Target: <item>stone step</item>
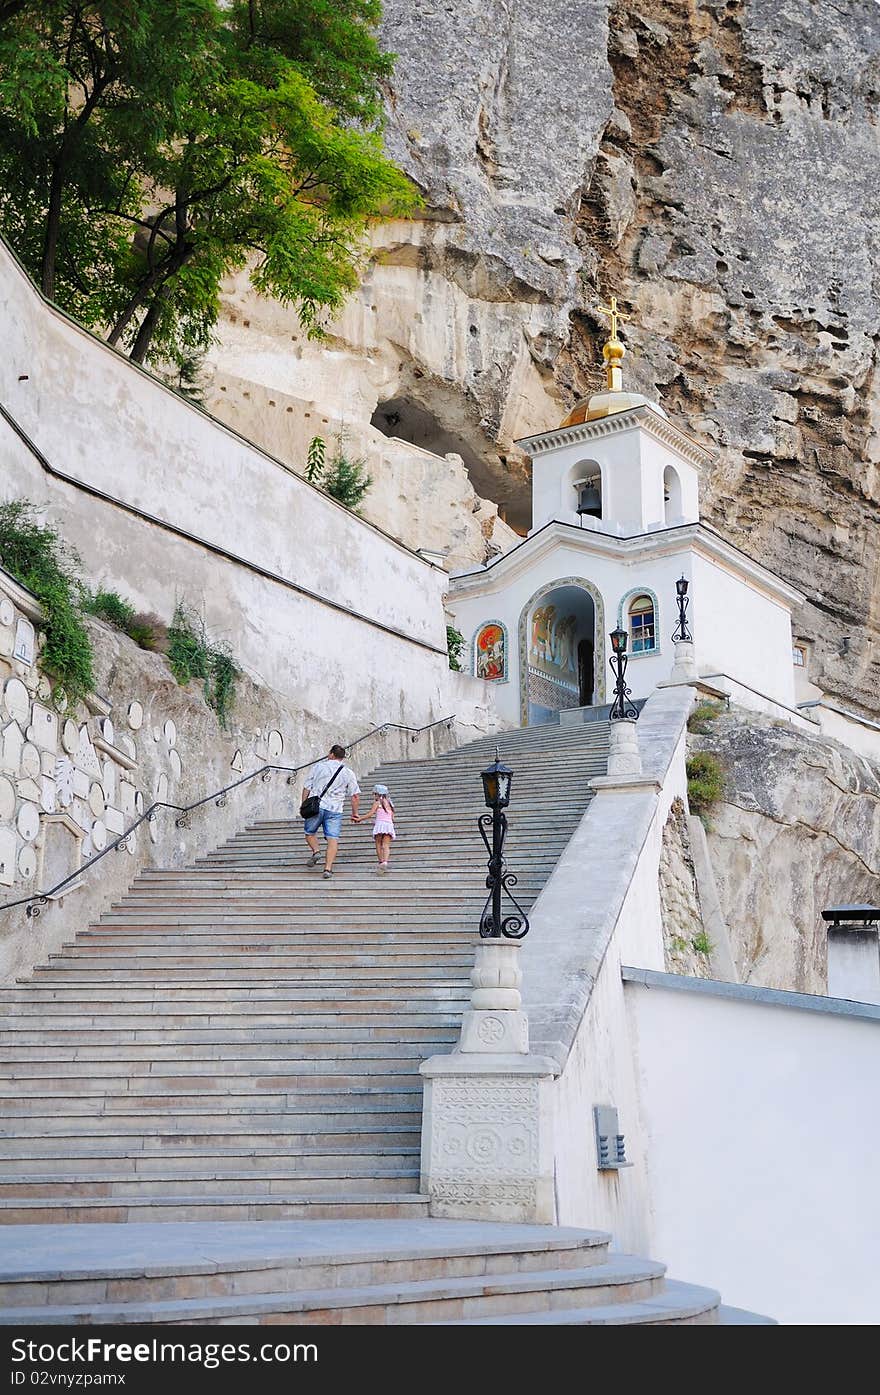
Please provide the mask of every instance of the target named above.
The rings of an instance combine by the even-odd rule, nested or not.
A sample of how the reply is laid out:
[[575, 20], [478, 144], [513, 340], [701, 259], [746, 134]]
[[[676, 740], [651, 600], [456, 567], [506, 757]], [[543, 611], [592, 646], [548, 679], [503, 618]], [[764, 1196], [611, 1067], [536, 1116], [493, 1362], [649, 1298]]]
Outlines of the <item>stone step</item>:
[[385, 1010], [450, 1011], [470, 1000], [467, 991], [448, 984], [430, 985], [410, 993], [393, 983], [347, 989], [345, 999], [341, 1000], [335, 987], [310, 984], [282, 987], [251, 988], [247, 984], [236, 989], [220, 984], [200, 985], [198, 990], [182, 987], [163, 991], [136, 987], [113, 989], [99, 984], [93, 986], [69, 985], [8, 989], [8, 996], [0, 999], [10, 1016], [18, 1013], [41, 1017], [48, 1011], [76, 1013], [152, 1012], [157, 1009], [171, 1012], [216, 1014], [229, 1011], [238, 1013], [355, 1011], [369, 1013]]
[[144, 1132], [142, 1117], [134, 1112], [90, 1119], [88, 1133], [84, 1133], [80, 1115], [43, 1118], [6, 1112], [0, 1133], [5, 1157], [26, 1155], [36, 1147], [111, 1147], [119, 1153], [129, 1147], [140, 1153], [162, 1150], [168, 1144], [203, 1146], [214, 1139], [229, 1146], [252, 1146], [259, 1150], [290, 1136], [313, 1148], [320, 1139], [325, 1146], [369, 1143], [397, 1145], [411, 1143], [420, 1130], [420, 1111], [390, 1113], [374, 1111], [370, 1113], [352, 1109], [329, 1116], [315, 1112], [257, 1114], [252, 1112], [205, 1115], [162, 1112], [151, 1117], [149, 1134]]
[[225, 1227], [191, 1224], [108, 1226], [87, 1232], [56, 1226], [0, 1231], [0, 1309], [48, 1305], [143, 1301], [274, 1292], [300, 1294], [330, 1286], [337, 1290], [417, 1280], [490, 1278], [495, 1275], [574, 1272], [607, 1264], [608, 1235], [553, 1227], [426, 1221], [413, 1217], [404, 1223], [349, 1221], [344, 1227], [320, 1221], [234, 1224]]
[[7, 1075], [0, 1078], [0, 1099], [35, 1098], [39, 1095], [68, 1096], [72, 1099], [130, 1099], [140, 1104], [142, 1096], [159, 1099], [193, 1096], [215, 1102], [230, 1094], [239, 1097], [244, 1092], [261, 1100], [268, 1095], [335, 1094], [343, 1088], [355, 1095], [362, 1091], [417, 1091], [421, 1096], [421, 1078], [414, 1063], [409, 1070], [399, 1064], [395, 1070], [325, 1070], [319, 1062], [309, 1062], [310, 1069], [292, 1075], [288, 1069], [256, 1074], [250, 1068], [219, 1074], [196, 1068], [192, 1062], [184, 1063], [184, 1071], [149, 1070], [144, 1062], [128, 1063], [114, 1074], [107, 1074], [106, 1064], [77, 1066], [67, 1062], [62, 1075], [55, 1063], [29, 1063], [23, 1074], [7, 1067]]
[[568, 1308], [517, 1312], [512, 1314], [474, 1317], [446, 1321], [450, 1326], [463, 1322], [476, 1325], [718, 1325], [720, 1295], [715, 1290], [667, 1280], [661, 1291], [648, 1298], [606, 1304], [596, 1307]]
[[82, 1116], [89, 1116], [89, 1134], [126, 1127], [129, 1122], [143, 1126], [145, 1112], [157, 1117], [160, 1130], [178, 1123], [212, 1128], [229, 1121], [231, 1127], [244, 1119], [266, 1120], [283, 1119], [292, 1127], [332, 1127], [349, 1120], [366, 1124], [376, 1122], [401, 1123], [421, 1117], [421, 1089], [414, 1085], [407, 1091], [380, 1091], [376, 1089], [278, 1092], [255, 1095], [250, 1091], [213, 1094], [146, 1095], [131, 1091], [114, 1094], [20, 1095], [17, 1091], [0, 1095], [0, 1105], [7, 1128], [39, 1126], [48, 1133], [74, 1130]]
[[250, 1041], [227, 1040], [183, 1042], [129, 1042], [117, 1045], [92, 1043], [57, 1045], [49, 1043], [0, 1047], [0, 1066], [71, 1062], [79, 1064], [102, 1063], [122, 1066], [143, 1061], [168, 1065], [172, 1063], [187, 1067], [196, 1063], [216, 1065], [221, 1060], [229, 1069], [235, 1062], [248, 1063], [255, 1060], [292, 1067], [294, 1061], [320, 1063], [323, 1067], [333, 1060], [344, 1066], [354, 1060], [365, 1063], [374, 1059], [421, 1061], [425, 1056], [451, 1049], [457, 1039], [457, 1031], [437, 1032], [433, 1035], [401, 1041], [394, 1034], [391, 1040], [379, 1041], [364, 1040], [349, 1033], [347, 1039], [340, 1034], [327, 1035], [319, 1030], [314, 1036], [303, 1033], [284, 1034], [288, 1039]]
[[[118, 1046], [155, 1048], [201, 1046], [301, 1046], [313, 1044], [331, 1044], [335, 1055], [337, 1047], [368, 1042], [400, 1044], [401, 1027], [384, 1022], [362, 1026], [346, 1024], [323, 1026], [232, 1026], [180, 1028], [173, 1026], [161, 1028], [153, 1024], [134, 1028], [78, 1026], [70, 1029], [59, 1028], [48, 1018], [40, 1029], [10, 1028], [0, 1030], [0, 1060], [8, 1058], [5, 1047], [17, 1052], [18, 1048], [55, 1050], [105, 1048]], [[426, 1042], [430, 1047], [442, 1042], [455, 1043], [459, 1024], [453, 1021], [445, 1026], [435, 1020], [427, 1025], [409, 1026], [406, 1031], [407, 1042]]]
[[397, 1033], [408, 1028], [458, 1027], [466, 1002], [456, 1011], [441, 1003], [424, 1006], [421, 1011], [409, 1012], [405, 1000], [385, 1001], [379, 1009], [366, 1011], [348, 1003], [328, 1009], [327, 1003], [304, 1010], [301, 1005], [270, 1013], [258, 1006], [250, 1012], [229, 1008], [224, 1011], [163, 1012], [148, 1005], [131, 1005], [121, 1013], [115, 1004], [103, 1004], [107, 1012], [95, 1011], [93, 1004], [83, 1013], [65, 1014], [56, 1005], [44, 1005], [41, 1015], [11, 1011], [6, 1014], [7, 1030], [30, 1030], [40, 1021], [40, 1032], [74, 1032], [82, 1030], [160, 1031], [240, 1029], [305, 1028], [361, 1027], [365, 1028], [392, 1027]]
[[[263, 943], [284, 949], [324, 949], [339, 950], [355, 941], [358, 947], [369, 949], [407, 949], [413, 946], [413, 936], [423, 933], [415, 928], [386, 933], [381, 937], [349, 926], [333, 935], [314, 936], [308, 931], [301, 932], [281, 926], [246, 927], [249, 935], [243, 940], [241, 928], [197, 925], [183, 927], [161, 925], [109, 927], [82, 933], [75, 942], [76, 947], [93, 952], [97, 949], [176, 949], [183, 946], [200, 950], [216, 948], [221, 951], [242, 944]], [[461, 952], [474, 949], [477, 939], [476, 929], [469, 927], [456, 932], [438, 931], [423, 937], [432, 950]]]
[[117, 1324], [197, 1324], [260, 1323], [287, 1318], [310, 1326], [353, 1322], [359, 1325], [405, 1325], [444, 1322], [535, 1313], [565, 1313], [583, 1308], [596, 1313], [617, 1300], [615, 1307], [646, 1305], [663, 1294], [663, 1266], [617, 1254], [604, 1263], [583, 1268], [543, 1269], [462, 1276], [446, 1276], [290, 1292], [247, 1292], [226, 1296], [179, 1297], [132, 1302], [87, 1301], [35, 1309], [14, 1308], [19, 1322]]
[[285, 1220], [371, 1220], [428, 1217], [428, 1200], [415, 1192], [394, 1192], [372, 1193], [351, 1189], [330, 1195], [318, 1191], [308, 1194], [289, 1192], [283, 1195], [206, 1196], [202, 1195], [151, 1197], [146, 1199], [87, 1197], [71, 1199], [47, 1197], [4, 1200], [0, 1195], [0, 1225], [65, 1225], [176, 1222], [274, 1222]]
[[133, 946], [129, 953], [118, 953], [113, 947], [92, 949], [77, 945], [64, 952], [50, 956], [49, 961], [56, 968], [81, 966], [93, 960], [103, 969], [130, 967], [133, 973], [177, 968], [276, 967], [314, 972], [317, 967], [334, 967], [347, 971], [374, 966], [378, 968], [438, 966], [457, 967], [469, 973], [473, 960], [472, 949], [430, 945], [414, 934], [411, 944], [361, 948], [357, 942], [349, 949], [320, 947], [296, 949], [261, 941], [255, 935], [251, 947], [239, 941], [236, 947], [213, 951], [210, 945], [176, 946]]
[[178, 1170], [159, 1176], [101, 1173], [78, 1167], [45, 1175], [0, 1178], [0, 1200], [12, 1200], [107, 1198], [182, 1198], [194, 1193], [207, 1197], [245, 1195], [260, 1197], [293, 1193], [302, 1198], [312, 1195], [330, 1196], [356, 1190], [362, 1195], [372, 1194], [418, 1192], [419, 1166], [381, 1166], [375, 1162], [368, 1167], [340, 1164], [332, 1171], [312, 1171], [285, 1168], [276, 1162], [271, 1171], [242, 1165], [225, 1171], [217, 1168]]
[[17, 1181], [77, 1177], [125, 1179], [131, 1177], [165, 1180], [181, 1175], [214, 1178], [252, 1176], [300, 1174], [335, 1175], [341, 1170], [359, 1176], [388, 1175], [388, 1169], [412, 1168], [419, 1155], [418, 1136], [411, 1131], [396, 1143], [389, 1134], [376, 1134], [377, 1142], [366, 1136], [347, 1143], [333, 1135], [314, 1137], [307, 1135], [270, 1136], [263, 1144], [212, 1139], [200, 1144], [171, 1139], [151, 1148], [132, 1149], [130, 1138], [114, 1148], [112, 1140], [88, 1139], [75, 1146], [70, 1139], [63, 1140], [64, 1153], [52, 1140], [22, 1140], [19, 1149], [0, 1159], [0, 1185]]
[[73, 1078], [88, 1092], [107, 1092], [109, 1082], [146, 1077], [154, 1092], [165, 1093], [169, 1088], [180, 1089], [180, 1082], [199, 1082], [198, 1089], [226, 1090], [231, 1082], [247, 1077], [255, 1081], [254, 1089], [294, 1090], [306, 1084], [338, 1086], [341, 1077], [353, 1085], [398, 1085], [400, 1076], [419, 1081], [418, 1067], [424, 1053], [415, 1050], [408, 1055], [367, 1058], [361, 1050], [351, 1056], [332, 1058], [254, 1058], [240, 1059], [228, 1057], [160, 1061], [154, 1062], [149, 1058], [125, 1061], [60, 1060], [56, 1054], [43, 1058], [0, 1065], [0, 1079], [5, 1082], [39, 1080], [41, 1093], [55, 1092], [47, 1082], [57, 1080], [68, 1089]]
[[775, 1319], [751, 1311], [722, 1304], [718, 1311], [718, 1325], [779, 1325]]
[[[98, 972], [103, 983], [117, 983], [131, 985], [134, 974], [139, 982], [158, 988], [165, 986], [224, 983], [233, 970], [238, 976], [246, 973], [251, 982], [265, 981], [277, 986], [282, 983], [305, 984], [310, 966], [306, 965], [297, 973], [293, 967], [282, 964], [255, 965], [246, 963], [205, 965], [187, 968], [164, 965], [150, 970], [103, 963], [90, 967], [81, 961], [63, 967], [42, 965], [34, 969], [34, 980], [22, 979], [18, 982], [56, 983], [64, 981], [81, 984], [92, 982]], [[445, 965], [425, 964], [342, 966], [332, 976], [332, 981], [340, 988], [354, 982], [380, 984], [405, 982], [415, 986], [442, 981], [452, 982], [460, 986], [468, 981], [468, 974], [458, 965]], [[329, 976], [329, 968], [325, 965], [325, 972]]]

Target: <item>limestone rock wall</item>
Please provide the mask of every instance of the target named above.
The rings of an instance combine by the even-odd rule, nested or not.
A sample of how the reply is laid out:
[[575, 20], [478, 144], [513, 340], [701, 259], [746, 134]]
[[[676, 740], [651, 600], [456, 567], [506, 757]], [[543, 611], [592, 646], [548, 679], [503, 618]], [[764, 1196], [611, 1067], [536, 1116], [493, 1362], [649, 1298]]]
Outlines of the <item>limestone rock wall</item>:
[[[803, 588], [810, 599], [796, 620], [798, 636], [814, 642], [811, 678], [847, 704], [875, 713], [880, 682], [880, 516], [877, 244], [880, 215], [877, 188], [880, 10], [872, 0], [587, 0], [573, 7], [564, 0], [385, 0], [384, 41], [399, 56], [389, 103], [389, 146], [425, 193], [425, 216], [380, 229], [364, 284], [322, 346], [306, 343], [289, 313], [259, 310], [255, 297], [231, 285], [216, 358], [215, 400], [234, 378], [287, 392], [292, 401], [255, 414], [242, 427], [290, 459], [289, 420], [312, 404], [362, 430], [378, 461], [381, 434], [368, 423], [378, 404], [401, 398], [430, 414], [457, 443], [475, 489], [519, 528], [529, 524], [528, 480], [515, 437], [557, 423], [567, 403], [599, 384], [600, 300], [614, 291], [629, 310], [627, 376], [719, 453], [703, 494], [707, 515], [734, 541]], [[382, 461], [391, 501], [375, 496], [370, 516], [401, 529], [409, 510], [402, 458]], [[456, 560], [484, 549], [484, 521], [450, 545]], [[426, 467], [419, 489], [444, 494], [447, 463]], [[444, 540], [449, 511], [423, 535]], [[450, 505], [463, 518], [473, 503]]]
[[708, 847], [740, 980], [760, 986], [820, 993], [826, 992], [826, 947], [821, 911], [832, 904], [875, 903], [880, 899], [880, 766], [830, 740], [736, 711], [713, 722], [705, 734], [690, 739], [694, 745], [716, 751], [726, 770], [726, 796], [709, 814]]
[[683, 801], [677, 798], [673, 803], [663, 833], [659, 867], [659, 884], [666, 971], [696, 977], [709, 977], [709, 950], [705, 933], [693, 857], [691, 851], [687, 816]]

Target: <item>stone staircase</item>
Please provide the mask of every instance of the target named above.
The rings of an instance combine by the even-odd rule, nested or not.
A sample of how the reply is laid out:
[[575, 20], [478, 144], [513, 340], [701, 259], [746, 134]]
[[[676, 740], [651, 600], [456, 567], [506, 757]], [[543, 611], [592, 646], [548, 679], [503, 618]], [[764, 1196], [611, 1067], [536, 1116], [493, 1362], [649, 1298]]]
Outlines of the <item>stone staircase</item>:
[[[124, 1323], [482, 1324], [683, 1325], [766, 1321], [721, 1305], [715, 1291], [666, 1280], [661, 1263], [609, 1252], [607, 1234], [550, 1227], [431, 1220], [418, 1190], [423, 1058], [453, 1048], [466, 1001], [484, 889], [486, 855], [474, 822], [483, 809], [479, 771], [494, 756], [494, 741], [480, 741], [434, 760], [387, 764], [362, 781], [366, 795], [377, 778], [391, 786], [400, 831], [389, 876], [378, 876], [369, 826], [345, 825], [337, 874], [329, 883], [307, 866], [301, 826], [296, 820], [258, 823], [186, 871], [144, 872], [122, 902], [19, 985], [0, 989], [4, 1013], [0, 1037], [0, 1325]], [[526, 909], [533, 903], [590, 801], [589, 780], [606, 769], [607, 724], [600, 722], [511, 732], [497, 743], [515, 772], [508, 855]]]
[[27, 1248], [9, 1256], [0, 1231], [0, 1324], [22, 1329], [31, 1324], [204, 1324], [298, 1322], [308, 1325], [365, 1324], [452, 1324], [703, 1325], [726, 1321], [717, 1293], [706, 1288], [665, 1281], [663, 1264], [609, 1251], [608, 1234], [563, 1228], [410, 1219], [406, 1221], [278, 1222], [272, 1225], [137, 1224], [106, 1226], [31, 1227]]
[[[369, 826], [345, 824], [337, 873], [329, 883], [307, 866], [301, 824], [292, 820], [256, 824], [188, 870], [142, 873], [126, 898], [19, 986], [0, 990], [0, 1106], [3, 1116], [0, 1168], [0, 1219], [9, 1223], [415, 1216], [425, 1214], [426, 1201], [418, 1194], [422, 1059], [453, 1048], [465, 1000], [484, 888], [486, 854], [474, 822], [483, 805], [478, 771], [494, 755], [494, 742], [480, 741], [434, 760], [387, 764], [362, 781], [366, 795], [376, 778], [390, 785], [400, 826], [389, 876], [378, 877]], [[558, 726], [507, 733], [498, 744], [515, 771], [508, 854], [526, 907], [535, 899], [589, 802], [589, 778], [605, 769], [608, 727], [603, 723], [568, 731]]]

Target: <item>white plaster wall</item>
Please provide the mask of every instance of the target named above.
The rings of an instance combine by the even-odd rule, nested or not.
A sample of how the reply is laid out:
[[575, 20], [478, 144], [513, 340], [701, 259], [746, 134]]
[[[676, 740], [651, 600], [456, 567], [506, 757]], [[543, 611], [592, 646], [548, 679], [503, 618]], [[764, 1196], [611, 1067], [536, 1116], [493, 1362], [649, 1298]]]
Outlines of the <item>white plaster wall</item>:
[[695, 643], [697, 667], [700, 674], [720, 673], [729, 675], [779, 703], [793, 708], [795, 699], [790, 611], [759, 589], [699, 552], [695, 552], [693, 559], [691, 620]]
[[308, 671], [312, 702], [350, 687], [346, 701], [355, 706], [356, 685], [343, 682], [342, 671], [381, 675], [389, 718], [405, 712], [422, 720], [441, 690], [446, 670], [442, 598], [447, 576], [388, 538], [160, 384], [45, 305], [7, 251], [0, 246], [0, 304], [6, 343], [0, 366], [1, 400], [51, 463], [90, 486], [313, 591], [401, 633], [401, 639], [327, 609], [158, 529], [66, 487], [60, 490], [1, 433], [4, 494], [49, 502], [64, 518], [65, 532], [82, 552], [92, 575], [115, 585], [138, 603], [170, 616], [176, 593], [205, 608], [208, 624], [229, 637], [236, 654], [271, 685], [290, 693], [292, 677]]
[[[450, 712], [457, 701], [488, 708], [492, 700], [485, 685], [474, 680], [470, 690], [447, 667], [443, 595], [448, 576], [376, 530], [85, 333], [43, 302], [10, 254], [0, 245], [0, 309], [7, 340], [0, 364], [0, 399], [52, 465], [87, 486], [86, 491], [49, 475], [4, 422], [0, 423], [0, 494], [44, 504], [68, 541], [81, 552], [87, 579], [119, 590], [137, 606], [169, 619], [179, 596], [203, 612], [210, 631], [228, 642], [241, 667], [305, 713], [363, 729], [386, 720], [422, 725]], [[113, 500], [168, 522], [191, 539], [146, 521]], [[326, 605], [285, 585], [286, 580], [326, 597]], [[193, 539], [200, 539], [235, 555], [227, 560]]]
[[880, 1312], [880, 1269], [877, 1264], [878, 1208], [877, 1158], [880, 1153], [880, 1114], [877, 1109], [877, 1081], [880, 1076], [880, 1021], [806, 1011], [764, 1002], [748, 1002], [629, 983], [625, 990], [637, 1059], [653, 1220], [652, 1250], [666, 1262], [673, 1276], [719, 1287], [726, 1302], [764, 1312], [785, 1323], [805, 1325], [876, 1325]]
[[875, 723], [863, 722], [823, 703], [805, 710], [805, 715], [818, 719], [822, 733], [840, 742], [855, 752], [876, 761], [880, 761], [880, 727]]
[[[558, 1223], [611, 1229], [617, 1248], [645, 1250], [651, 1233], [646, 1168], [639, 1132], [638, 1102], [620, 972], [622, 961], [661, 970], [664, 962], [659, 885], [659, 865], [663, 830], [673, 799], [686, 796], [685, 722], [693, 700], [691, 689], [677, 688], [658, 691], [645, 706], [639, 724], [645, 770], [662, 787], [606, 790], [596, 795], [531, 913], [531, 931], [523, 946], [523, 1003], [528, 1012], [533, 1052], [556, 1060], [560, 1073], [553, 1086], [553, 1138]], [[606, 1103], [618, 1109], [632, 1167], [614, 1173], [597, 1170], [592, 1107]]]

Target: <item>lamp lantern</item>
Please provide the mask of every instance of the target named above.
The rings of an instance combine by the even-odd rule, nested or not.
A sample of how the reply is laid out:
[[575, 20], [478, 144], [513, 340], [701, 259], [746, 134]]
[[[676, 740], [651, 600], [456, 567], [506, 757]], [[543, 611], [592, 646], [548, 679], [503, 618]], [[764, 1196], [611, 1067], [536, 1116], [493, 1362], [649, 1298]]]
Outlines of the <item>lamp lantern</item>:
[[481, 779], [486, 807], [492, 810], [500, 810], [509, 806], [513, 771], [500, 760], [496, 746], [496, 757], [493, 763], [481, 772]]
[[[510, 802], [513, 771], [501, 761], [497, 746], [494, 762], [480, 773], [485, 803], [489, 812], [478, 816], [478, 827], [489, 856], [486, 884], [488, 895], [480, 920], [479, 931], [481, 939], [522, 939], [529, 931], [528, 918], [511, 890], [517, 881], [516, 876], [508, 871], [503, 854], [508, 827], [506, 809]], [[507, 896], [515, 908], [515, 914], [502, 915], [502, 895]]]

